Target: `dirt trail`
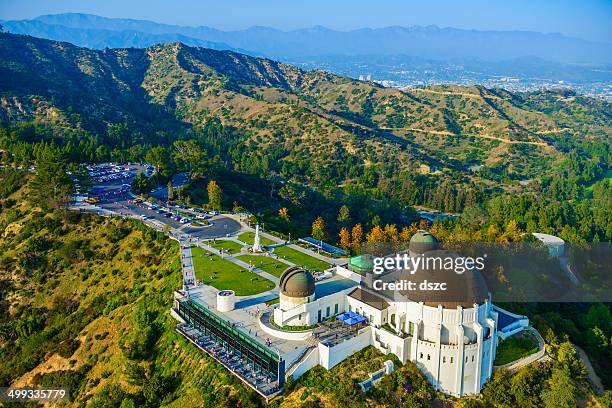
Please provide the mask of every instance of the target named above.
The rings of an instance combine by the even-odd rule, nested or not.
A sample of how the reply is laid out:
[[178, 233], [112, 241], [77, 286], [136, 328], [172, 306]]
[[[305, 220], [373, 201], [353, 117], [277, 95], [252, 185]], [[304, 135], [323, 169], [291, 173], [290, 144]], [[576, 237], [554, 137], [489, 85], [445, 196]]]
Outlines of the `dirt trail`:
[[[404, 92], [409, 92], [416, 91], [421, 92], [441, 95], [456, 96], [461, 96], [482, 99], [483, 96], [479, 94], [459, 92], [439, 91], [429, 89], [425, 88], [412, 88], [404, 90]], [[491, 99], [497, 99], [503, 101], [505, 100], [498, 96], [488, 94], [484, 97]]]
[[581, 348], [575, 344], [573, 344], [581, 361], [584, 363], [587, 369], [589, 379], [593, 384], [595, 388], [595, 392], [600, 396], [604, 391], [603, 383], [600, 378], [596, 373], [585, 351]]
[[512, 144], [520, 144], [533, 145], [545, 147], [551, 146], [548, 143], [544, 142], [512, 140], [493, 136], [485, 134], [464, 134], [458, 135], [451, 132], [445, 131], [430, 130], [415, 128], [402, 128], [380, 127], [380, 129], [394, 131], [400, 130], [407, 131], [411, 131], [427, 133], [439, 135], [444, 136], [451, 136], [455, 137], [466, 136], [472, 136], [474, 137], [495, 140], [505, 143]]

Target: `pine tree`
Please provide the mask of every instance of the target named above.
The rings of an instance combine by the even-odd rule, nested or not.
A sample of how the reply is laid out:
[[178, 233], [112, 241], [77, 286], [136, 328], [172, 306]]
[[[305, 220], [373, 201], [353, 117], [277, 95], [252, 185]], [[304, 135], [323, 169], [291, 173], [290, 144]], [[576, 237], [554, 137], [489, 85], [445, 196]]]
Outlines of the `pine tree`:
[[171, 179], [170, 181], [169, 179], [167, 187], [168, 191], [168, 198], [169, 200], [173, 200], [174, 198], [174, 191], [172, 183]]
[[348, 226], [351, 220], [350, 213], [348, 206], [344, 205], [340, 207], [337, 219], [338, 223], [343, 226]]
[[29, 198], [35, 204], [46, 210], [53, 208], [59, 208], [68, 201], [72, 190], [72, 184], [70, 179], [66, 172], [66, 162], [61, 150], [52, 145], [45, 145], [36, 153], [36, 172], [30, 183], [30, 189]]

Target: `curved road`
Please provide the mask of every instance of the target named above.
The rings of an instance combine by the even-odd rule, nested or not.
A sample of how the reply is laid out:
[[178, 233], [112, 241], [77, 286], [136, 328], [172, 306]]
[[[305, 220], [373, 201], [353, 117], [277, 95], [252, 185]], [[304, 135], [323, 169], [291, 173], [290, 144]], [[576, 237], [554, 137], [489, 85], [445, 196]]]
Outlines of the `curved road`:
[[[229, 234], [232, 235], [238, 232], [241, 228], [240, 223], [228, 217], [220, 216], [209, 221], [213, 224], [205, 227], [193, 227], [188, 224], [180, 229], [183, 232], [190, 235], [195, 238], [207, 239], [224, 237]], [[168, 222], [166, 218], [162, 217], [164, 221]]]

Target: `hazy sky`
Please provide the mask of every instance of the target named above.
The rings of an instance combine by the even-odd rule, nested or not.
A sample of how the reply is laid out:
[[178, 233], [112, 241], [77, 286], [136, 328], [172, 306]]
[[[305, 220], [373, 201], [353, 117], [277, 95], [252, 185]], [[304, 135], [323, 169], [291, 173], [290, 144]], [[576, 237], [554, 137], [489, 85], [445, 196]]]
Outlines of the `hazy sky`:
[[600, 41], [612, 42], [612, 0], [377, 0], [181, 0], [0, 0], [0, 19], [27, 19], [43, 14], [71, 12], [89, 13], [109, 17], [143, 19], [172, 24], [187, 25], [206, 25], [226, 30], [244, 28], [255, 25], [269, 26], [285, 30], [320, 25], [342, 30], [365, 27], [402, 26], [435, 24], [441, 26], [493, 30], [530, 30], [544, 32], [558, 32], [571, 36]]

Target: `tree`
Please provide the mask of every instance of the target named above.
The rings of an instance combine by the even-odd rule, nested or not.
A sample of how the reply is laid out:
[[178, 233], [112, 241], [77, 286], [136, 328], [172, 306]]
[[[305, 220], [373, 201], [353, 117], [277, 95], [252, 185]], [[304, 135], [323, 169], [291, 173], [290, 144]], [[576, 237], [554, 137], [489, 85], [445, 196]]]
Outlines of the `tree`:
[[522, 368], [511, 378], [511, 391], [515, 400], [521, 407], [528, 408], [537, 408], [541, 406], [540, 394], [541, 394], [544, 378], [549, 375], [549, 371], [546, 369], [546, 365], [541, 363], [535, 363]]
[[346, 251], [350, 251], [351, 243], [349, 230], [345, 227], [342, 227], [339, 233], [339, 241], [340, 247], [346, 250]]
[[348, 226], [351, 220], [350, 213], [348, 206], [344, 205], [340, 207], [337, 219], [340, 225], [344, 226]]
[[170, 176], [171, 172], [171, 158], [169, 153], [167, 149], [163, 147], [158, 146], [150, 149], [145, 156], [145, 160], [155, 166], [156, 170], [156, 173], [166, 177]]
[[203, 171], [203, 167], [205, 155], [204, 151], [197, 141], [193, 140], [178, 140], [173, 143], [174, 151], [174, 160], [180, 170], [184, 171], [188, 171], [191, 178], [194, 179], [200, 176]]
[[395, 224], [387, 224], [384, 229], [384, 232], [386, 236], [386, 240], [390, 242], [397, 242], [399, 239], [399, 233]]
[[150, 186], [150, 181], [146, 176], [144, 173], [141, 172], [137, 174], [132, 182], [131, 189], [134, 193], [140, 194], [148, 191], [148, 190]]
[[376, 243], [385, 242], [386, 240], [386, 236], [384, 231], [379, 225], [375, 225], [371, 230], [366, 236], [366, 241], [370, 243]]
[[541, 397], [545, 408], [571, 408], [576, 406], [577, 389], [571, 377], [570, 368], [564, 367], [554, 369], [551, 377], [547, 382], [547, 388], [543, 390]]
[[283, 207], [279, 209], [278, 213], [279, 217], [287, 222], [291, 221], [290, 220], [290, 217], [288, 211], [289, 210], [285, 207]]
[[211, 180], [208, 184], [207, 188], [208, 194], [208, 206], [212, 209], [217, 210], [221, 210], [222, 195], [222, 191], [221, 189], [215, 180]]
[[169, 180], [168, 183], [167, 187], [168, 191], [168, 200], [173, 200], [174, 198], [174, 191], [172, 183], [172, 180]]
[[351, 235], [352, 238], [351, 245], [352, 248], [355, 253], [359, 253], [360, 252], [360, 248], [363, 240], [363, 230], [361, 224], [357, 224], [352, 228]]
[[38, 153], [36, 159], [36, 172], [30, 182], [30, 188], [29, 197], [32, 202], [45, 210], [52, 208], [59, 208], [68, 201], [72, 190], [72, 182], [66, 172], [67, 168], [64, 156], [59, 148], [52, 145], [45, 145]]
[[324, 219], [320, 216], [318, 216], [314, 221], [312, 224], [312, 232], [311, 234], [314, 239], [321, 240], [321, 241], [325, 239], [326, 235], [326, 234], [325, 230], [326, 226]]
[[485, 386], [482, 392], [483, 396], [487, 403], [487, 406], [510, 408], [516, 405], [512, 395], [510, 387], [511, 381], [511, 375], [509, 371], [504, 369], [499, 370], [494, 372], [492, 378]]
[[239, 202], [238, 201], [234, 201], [232, 205], [232, 211], [235, 213], [241, 213], [245, 211], [245, 208], [241, 206]]
[[379, 226], [381, 223], [381, 219], [379, 215], [378, 214], [373, 217], [371, 222], [372, 226]]
[[406, 226], [402, 228], [401, 232], [399, 234], [399, 240], [402, 242], [409, 242], [411, 238], [418, 230], [416, 224], [411, 224], [410, 226]]

